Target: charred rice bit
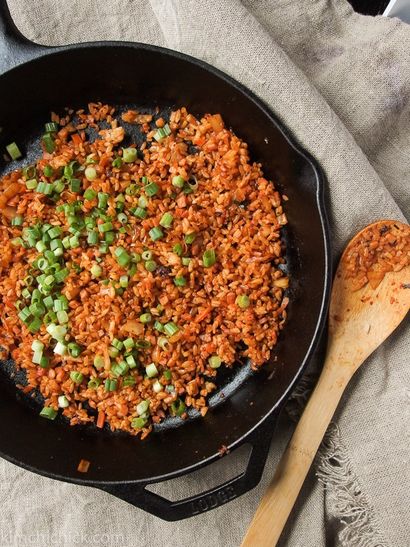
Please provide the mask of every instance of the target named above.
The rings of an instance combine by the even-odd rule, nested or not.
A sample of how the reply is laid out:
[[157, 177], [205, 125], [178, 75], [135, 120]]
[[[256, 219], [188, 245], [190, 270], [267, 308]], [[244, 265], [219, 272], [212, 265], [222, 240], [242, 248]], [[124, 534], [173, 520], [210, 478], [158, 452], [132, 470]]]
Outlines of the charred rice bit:
[[[0, 271], [1, 330], [0, 343], [27, 373], [26, 391], [37, 389], [44, 397], [50, 420], [58, 409], [73, 425], [88, 422], [145, 436], [169, 414], [186, 417], [189, 406], [206, 415], [208, 394], [215, 389], [214, 381], [220, 366], [232, 367], [240, 356], [249, 358], [255, 370], [268, 360], [286, 319], [288, 277], [283, 272], [284, 259], [279, 230], [287, 222], [278, 190], [264, 176], [260, 164], [250, 162], [247, 144], [226, 128], [220, 114], [205, 115], [200, 121], [181, 107], [166, 121], [132, 111], [123, 114], [124, 130], [110, 105], [90, 104], [87, 110], [52, 117], [60, 125], [53, 135], [54, 151], [44, 151], [36, 164], [36, 175], [16, 171], [1, 180]], [[59, 341], [52, 336], [46, 322], [58, 324], [55, 310], [45, 309], [36, 333], [29, 330], [31, 320], [18, 313], [32, 302], [34, 289], [40, 281], [39, 259], [45, 252], [26, 240], [27, 230], [48, 225], [60, 228], [62, 241], [76, 233], [79, 241], [64, 247], [58, 259], [61, 268], [67, 268], [67, 277], [50, 292], [54, 299], [67, 297], [65, 332]], [[126, 133], [126, 123], [144, 123], [140, 134], [146, 138], [138, 153], [120, 147]], [[30, 187], [29, 178], [54, 185], [61, 179], [65, 185], [60, 193], [45, 194]], [[41, 366], [33, 362], [33, 340], [44, 346], [39, 355], [49, 360]], [[98, 243], [88, 241], [88, 231], [97, 233]], [[89, 140], [89, 128], [98, 129], [95, 141]], [[115, 238], [104, 245], [106, 230]], [[96, 227], [84, 225], [92, 216]], [[101, 204], [98, 192], [107, 195]], [[40, 305], [48, 292], [41, 292]]]
[[347, 267], [346, 270], [349, 278], [352, 278], [353, 289], [358, 290], [369, 283], [372, 289], [375, 289], [381, 282], [387, 272], [394, 271], [399, 271], [410, 264], [410, 227], [404, 225], [398, 226], [387, 222], [383, 227], [379, 225], [366, 229], [349, 251], [345, 258]]

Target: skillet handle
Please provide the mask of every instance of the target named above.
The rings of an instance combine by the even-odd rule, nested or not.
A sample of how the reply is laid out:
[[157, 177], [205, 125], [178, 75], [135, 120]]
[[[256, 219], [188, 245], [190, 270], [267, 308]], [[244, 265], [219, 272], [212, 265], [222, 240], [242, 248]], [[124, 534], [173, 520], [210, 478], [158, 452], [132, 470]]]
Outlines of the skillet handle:
[[166, 521], [175, 521], [187, 518], [206, 512], [224, 504], [244, 494], [255, 487], [260, 481], [268, 454], [271, 441], [277, 422], [279, 413], [274, 413], [274, 415], [255, 431], [244, 443], [252, 445], [252, 450], [245, 471], [236, 477], [220, 485], [200, 494], [178, 501], [171, 501], [150, 491], [146, 490], [145, 485], [137, 485], [128, 483], [117, 485], [103, 486], [99, 488]]
[[41, 46], [34, 43], [27, 39], [17, 28], [12, 18], [8, 7], [7, 0], [0, 0], [0, 75], [15, 66], [30, 60], [41, 55], [45, 52], [52, 48], [45, 46]]

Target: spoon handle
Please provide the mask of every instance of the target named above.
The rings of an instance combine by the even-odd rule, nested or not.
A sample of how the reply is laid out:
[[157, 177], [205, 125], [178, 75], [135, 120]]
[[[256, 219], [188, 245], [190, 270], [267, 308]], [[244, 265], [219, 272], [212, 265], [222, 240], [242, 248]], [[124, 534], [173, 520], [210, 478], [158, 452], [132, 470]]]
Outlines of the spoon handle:
[[275, 547], [301, 489], [313, 460], [349, 380], [351, 376], [346, 370], [342, 373], [332, 358], [328, 355], [321, 375], [286, 450], [281, 459], [273, 479], [263, 497], [241, 545], [243, 547]]

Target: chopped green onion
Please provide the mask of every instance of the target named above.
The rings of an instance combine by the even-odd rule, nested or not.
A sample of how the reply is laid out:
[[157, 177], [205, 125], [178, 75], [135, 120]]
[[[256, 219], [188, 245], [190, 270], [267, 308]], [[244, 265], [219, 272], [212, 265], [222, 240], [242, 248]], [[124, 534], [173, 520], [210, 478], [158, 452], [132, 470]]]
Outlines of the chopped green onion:
[[149, 313], [145, 313], [141, 315], [140, 314], [139, 320], [140, 318], [141, 323], [146, 324], [150, 322], [152, 318], [151, 314]]
[[137, 364], [137, 363], [134, 356], [132, 355], [128, 355], [126, 358], [126, 362], [128, 365], [130, 369], [136, 368]]
[[79, 163], [76, 161], [72, 161], [64, 167], [64, 176], [68, 179], [69, 179], [73, 178], [74, 172], [78, 170], [79, 166]]
[[67, 312], [63, 310], [57, 312], [57, 317], [59, 324], [64, 324], [68, 323], [69, 319]]
[[148, 365], [145, 370], [148, 377], [151, 378], [156, 377], [158, 374], [158, 370], [155, 364], [153, 363], [152, 363]]
[[111, 371], [116, 377], [123, 376], [128, 372], [129, 368], [129, 367], [126, 361], [122, 361], [119, 363], [117, 363], [113, 365], [112, 364]]
[[49, 183], [44, 182], [40, 182], [37, 186], [36, 191], [45, 195], [49, 195], [52, 193], [53, 189], [53, 185]]
[[189, 265], [192, 259], [188, 257], [182, 257], [182, 265], [186, 266], [190, 266]]
[[[56, 347], [55, 345], [54, 352], [55, 354], [63, 356], [64, 355], [67, 353], [67, 346], [64, 344], [60, 342], [57, 342]], [[59, 312], [62, 313], [67, 313], [65, 312]]]
[[137, 218], [145, 219], [147, 215], [147, 210], [141, 207], [136, 207], [133, 212], [134, 216], [139, 217]]
[[25, 179], [26, 180], [35, 178], [37, 174], [37, 170], [35, 165], [30, 165], [23, 168], [23, 175]]
[[109, 195], [108, 193], [98, 192], [98, 208], [102, 209], [106, 209], [107, 207]]
[[93, 230], [88, 233], [87, 239], [87, 243], [90, 245], [96, 245], [99, 241], [99, 236], [97, 232]]
[[43, 357], [43, 351], [37, 350], [38, 351], [34, 351], [32, 359], [33, 364], [38, 364], [39, 366], [41, 362]]
[[181, 256], [183, 251], [183, 248], [181, 243], [178, 243], [173, 246], [173, 252], [179, 256]]
[[163, 324], [160, 321], [156, 320], [154, 324], [154, 328], [158, 331], [160, 332], [164, 332], [164, 328]]
[[94, 278], [96, 278], [100, 277], [102, 273], [102, 269], [99, 265], [95, 264], [94, 263], [90, 270], [91, 273]]
[[135, 195], [138, 191], [138, 186], [135, 184], [128, 184], [130, 185], [126, 188], [125, 193], [128, 195]]
[[153, 182], [151, 182], [151, 183], [145, 186], [144, 189], [146, 194], [150, 197], [151, 197], [157, 194], [159, 190], [159, 188], [157, 184]]
[[15, 142], [13, 142], [5, 147], [12, 160], [16, 160], [22, 157], [22, 154], [17, 145]]
[[159, 223], [159, 224], [165, 228], [170, 228], [172, 224], [173, 220], [173, 216], [170, 212], [166, 212], [162, 217]]
[[196, 233], [192, 232], [194, 233], [186, 234], [184, 238], [184, 239], [187, 245], [192, 244], [196, 237]]
[[69, 402], [66, 396], [64, 395], [58, 397], [58, 406], [61, 408], [66, 408], [69, 406]]
[[127, 387], [134, 386], [136, 383], [136, 381], [134, 377], [132, 376], [125, 376], [123, 380], [123, 387]]
[[66, 327], [52, 323], [51, 324], [47, 326], [46, 330], [50, 335], [53, 338], [58, 341], [64, 341], [64, 338], [67, 333], [67, 331]]
[[39, 364], [40, 367], [46, 369], [44, 368], [49, 368], [50, 364], [50, 361], [48, 357], [43, 355]]
[[174, 416], [181, 416], [186, 410], [186, 406], [184, 402], [180, 399], [177, 399], [179, 400], [173, 402], [171, 405], [171, 410]]
[[114, 358], [118, 356], [119, 354], [119, 350], [117, 348], [113, 347], [109, 347], [108, 349], [108, 353], [110, 357], [110, 358]]
[[31, 345], [31, 349], [34, 351], [43, 351], [44, 349], [44, 344], [39, 340], [33, 340], [33, 341]]
[[55, 122], [49, 122], [45, 124], [45, 130], [47, 133], [51, 133], [59, 131], [58, 130], [58, 124]]
[[51, 165], [46, 165], [43, 170], [44, 175], [47, 177], [51, 177], [53, 175], [54, 171]]
[[168, 381], [172, 380], [172, 374], [170, 370], [169, 369], [165, 369], [163, 373], [164, 378]]
[[148, 401], [150, 400], [143, 400], [136, 406], [136, 410], [139, 416], [143, 415], [144, 414], [148, 411], [150, 402]]
[[150, 341], [142, 339], [143, 340], [136, 340], [135, 343], [135, 347], [139, 349], [146, 349], [150, 347], [151, 345]]
[[23, 298], [28, 299], [31, 297], [31, 294], [28, 288], [26, 288], [22, 290], [21, 294]]
[[183, 177], [179, 175], [177, 175], [172, 178], [172, 185], [175, 187], [179, 188], [183, 188], [185, 181]]
[[89, 166], [85, 169], [84, 174], [88, 181], [92, 181], [96, 179], [97, 177], [97, 172], [95, 168], [91, 166]]
[[121, 341], [115, 338], [114, 338], [111, 343], [114, 347], [121, 351], [123, 349], [124, 345]]
[[157, 343], [161, 348], [161, 349], [165, 351], [169, 345], [169, 342], [167, 338], [163, 337], [159, 337]]
[[144, 265], [146, 270], [150, 272], [151, 272], [155, 271], [157, 267], [157, 263], [153, 260], [149, 260], [144, 263]]
[[105, 367], [105, 361], [103, 356], [101, 355], [96, 355], [93, 362], [94, 366], [97, 370], [99, 370]]
[[42, 321], [39, 317], [35, 317], [29, 324], [28, 326], [28, 330], [32, 333], [39, 332], [37, 331], [41, 328], [42, 322]]
[[54, 420], [56, 417], [58, 413], [58, 411], [57, 411], [51, 407], [49, 407], [45, 406], [41, 411], [39, 415], [50, 420]]
[[131, 148], [127, 148], [123, 149], [123, 154], [122, 158], [125, 163], [131, 163], [135, 161], [137, 157], [137, 149], [135, 148], [129, 147]]
[[43, 304], [49, 309], [53, 308], [53, 306], [54, 302], [52, 296], [49, 295], [43, 299]]
[[178, 276], [174, 278], [174, 284], [179, 287], [186, 286], [187, 282], [186, 278], [183, 276]]
[[112, 222], [109, 221], [98, 225], [98, 228], [101, 233], [103, 233], [111, 231], [113, 229], [113, 225]]
[[112, 166], [115, 168], [121, 168], [123, 161], [121, 157], [119, 156], [112, 161]]
[[119, 213], [117, 216], [118, 221], [122, 224], [126, 224], [128, 220], [128, 219], [127, 215], [123, 213]]
[[93, 152], [86, 157], [86, 164], [93, 164], [97, 163], [97, 161], [94, 156], [96, 155]]
[[14, 226], [19, 226], [23, 224], [23, 217], [20, 215], [16, 215], [11, 221], [11, 225]]
[[77, 357], [81, 354], [82, 350], [81, 346], [76, 343], [72, 342], [68, 344], [68, 349], [72, 357]]
[[164, 234], [160, 227], [155, 227], [150, 230], [149, 229], [149, 234], [152, 240], [154, 241], [158, 240], [162, 238]]
[[84, 193], [84, 195], [83, 193], [84, 199], [91, 201], [92, 200], [97, 196], [97, 192], [93, 189], [91, 188], [87, 188]]
[[70, 190], [75, 193], [76, 193], [80, 192], [81, 186], [81, 182], [80, 180], [76, 178], [72, 178], [70, 181]]
[[39, 302], [35, 302], [29, 306], [30, 313], [35, 317], [41, 317], [45, 312], [45, 307], [41, 304]]
[[115, 391], [117, 388], [117, 380], [115, 379], [106, 379], [104, 385], [106, 391], [108, 392]]
[[37, 187], [38, 183], [36, 179], [30, 179], [26, 181], [26, 186], [28, 190], [35, 190]]
[[123, 341], [123, 345], [127, 351], [133, 348], [135, 344], [133, 339], [129, 337]]
[[154, 135], [154, 139], [159, 142], [160, 141], [171, 134], [171, 130], [168, 124], [165, 124], [164, 127], [160, 128], [156, 131]]
[[125, 288], [129, 287], [128, 286], [129, 280], [127, 275], [121, 275], [120, 278], [119, 283], [120, 281], [120, 287]]
[[134, 418], [131, 423], [131, 426], [135, 429], [141, 429], [146, 425], [147, 421], [147, 419], [146, 418], [138, 417], [139, 418]]
[[147, 198], [143, 195], [141, 195], [138, 200], [138, 203], [139, 207], [144, 208], [146, 208], [148, 206], [148, 202]]
[[45, 149], [47, 153], [53, 153], [55, 149], [55, 143], [53, 138], [51, 134], [47, 133], [43, 135], [42, 140]]
[[203, 266], [207, 268], [213, 266], [216, 262], [216, 257], [214, 249], [207, 249], [203, 254]]
[[248, 296], [246, 295], [239, 295], [236, 299], [236, 303], [241, 309], [245, 309], [249, 307], [250, 303], [250, 300]]
[[105, 241], [108, 245], [113, 243], [115, 241], [115, 237], [116, 237], [114, 232], [110, 231], [109, 232], [105, 232], [104, 237]]
[[54, 301], [54, 311], [67, 310], [69, 306], [68, 304], [68, 300], [65, 295], [61, 295], [55, 300]]
[[96, 377], [89, 379], [88, 385], [87, 385], [89, 389], [95, 389], [100, 386], [102, 382], [100, 378]]
[[221, 358], [217, 355], [211, 355], [213, 356], [209, 357], [208, 362], [211, 368], [216, 369], [220, 367], [222, 362]]
[[131, 259], [131, 257], [123, 247], [117, 247], [114, 252], [117, 261], [119, 265], [124, 267], [128, 265]]
[[79, 237], [77, 235], [73, 235], [75, 236], [70, 237], [69, 241], [70, 243], [70, 248], [73, 249], [79, 247], [80, 245]]
[[54, 226], [54, 227], [48, 230], [48, 232], [47, 232], [50, 237], [50, 239], [54, 239], [61, 236], [62, 234], [62, 229], [58, 226]]
[[173, 322], [169, 322], [164, 325], [164, 330], [167, 335], [171, 337], [179, 331], [179, 327]]
[[151, 260], [153, 256], [153, 253], [151, 251], [147, 250], [143, 252], [142, 255], [141, 254], [143, 260], [146, 261]]
[[59, 194], [64, 190], [65, 186], [63, 180], [59, 179], [55, 181], [54, 180], [53, 187], [54, 191]]
[[70, 379], [76, 384], [81, 384], [84, 378], [84, 376], [81, 372], [75, 371], [71, 371], [70, 374]]
[[153, 384], [152, 388], [155, 393], [159, 393], [163, 390], [163, 386], [157, 379]]

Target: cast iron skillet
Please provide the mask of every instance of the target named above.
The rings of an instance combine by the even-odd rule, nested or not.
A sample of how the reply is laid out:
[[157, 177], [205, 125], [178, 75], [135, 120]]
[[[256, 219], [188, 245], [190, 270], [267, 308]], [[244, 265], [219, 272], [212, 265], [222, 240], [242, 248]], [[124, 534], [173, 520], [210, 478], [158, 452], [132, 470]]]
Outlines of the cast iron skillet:
[[[304, 370], [316, 346], [325, 320], [331, 280], [328, 227], [323, 203], [324, 175], [316, 162], [297, 144], [284, 125], [248, 90], [224, 74], [203, 62], [173, 51], [138, 43], [100, 42], [48, 48], [28, 42], [14, 26], [4, 0], [0, 0], [0, 128], [0, 148], [15, 140], [26, 154], [23, 164], [29, 163], [40, 151], [34, 139], [40, 135], [51, 110], [61, 111], [64, 106], [85, 106], [90, 101], [99, 100], [122, 106], [158, 106], [165, 111], [173, 106], [184, 105], [196, 115], [220, 112], [227, 123], [249, 143], [252, 157], [263, 163], [266, 175], [274, 179], [289, 198], [285, 208], [290, 223], [285, 233], [288, 265], [291, 277], [289, 320], [271, 361], [257, 374], [251, 373], [248, 364], [221, 374], [218, 391], [210, 399], [211, 410], [203, 420], [193, 415], [185, 422], [177, 418], [168, 420], [143, 442], [129, 435], [98, 431], [93, 427], [70, 427], [61, 417], [53, 423], [38, 417], [39, 405], [14, 387], [12, 362], [0, 365], [0, 455], [10, 461], [34, 472], [53, 478], [99, 488], [166, 520], [178, 520], [209, 510], [247, 492], [259, 483], [279, 412]], [[144, 489], [146, 485], [185, 474], [217, 460], [222, 444], [232, 450], [245, 443], [253, 446], [246, 470], [234, 479], [199, 495], [175, 503]], [[86, 475], [76, 472], [80, 459], [90, 460], [92, 466]], [[0, 174], [11, 168], [3, 163], [0, 167]]]

